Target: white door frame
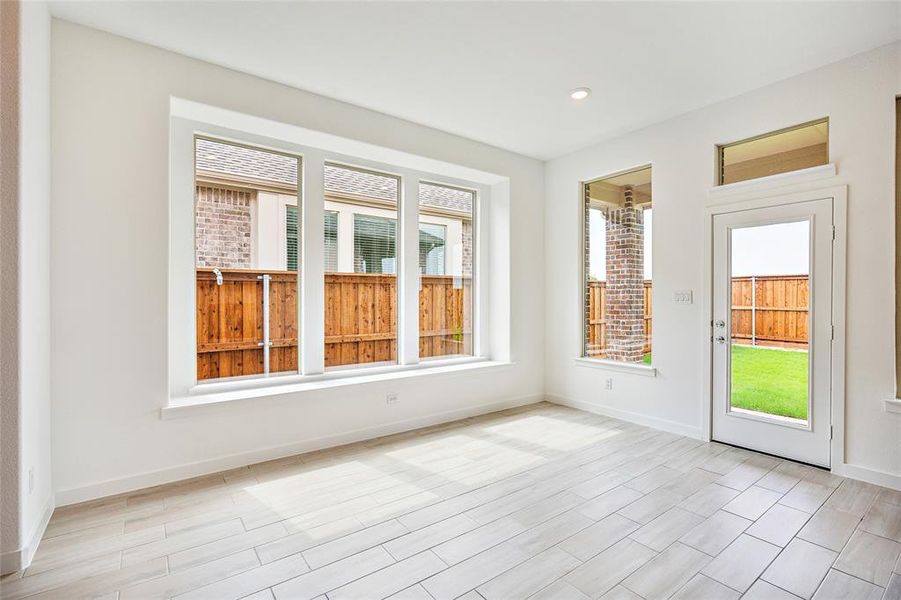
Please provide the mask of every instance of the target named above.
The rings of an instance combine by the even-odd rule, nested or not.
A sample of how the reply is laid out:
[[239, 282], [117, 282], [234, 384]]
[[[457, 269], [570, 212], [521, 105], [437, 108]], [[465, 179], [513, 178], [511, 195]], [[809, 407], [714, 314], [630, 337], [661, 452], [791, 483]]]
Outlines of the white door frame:
[[760, 180], [715, 187], [710, 190], [704, 212], [704, 285], [701, 297], [703, 304], [702, 308], [701, 339], [704, 370], [702, 403], [702, 434], [706, 442], [712, 440], [713, 382], [712, 322], [713, 318], [713, 217], [717, 214], [827, 198], [833, 198], [833, 224], [835, 228], [835, 240], [833, 246], [833, 259], [832, 318], [835, 329], [832, 351], [831, 388], [831, 403], [833, 434], [830, 452], [832, 472], [841, 475], [845, 472], [845, 421], [846, 269], [847, 201], [847, 185], [837, 181], [833, 164], [799, 172], [767, 177]]

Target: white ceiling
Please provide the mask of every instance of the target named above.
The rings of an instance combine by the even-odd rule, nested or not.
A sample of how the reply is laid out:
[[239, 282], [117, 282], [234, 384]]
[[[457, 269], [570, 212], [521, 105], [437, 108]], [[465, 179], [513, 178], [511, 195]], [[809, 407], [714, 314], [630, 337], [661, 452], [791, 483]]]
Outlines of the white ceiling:
[[[377, 2], [62, 2], [52, 2], [53, 15], [228, 67], [542, 159], [554, 158], [591, 144], [745, 92], [901, 38], [901, 2], [781, 2], [750, 3], [587, 2], [489, 3]], [[583, 102], [571, 101], [568, 91], [577, 86], [590, 86], [595, 92]]]

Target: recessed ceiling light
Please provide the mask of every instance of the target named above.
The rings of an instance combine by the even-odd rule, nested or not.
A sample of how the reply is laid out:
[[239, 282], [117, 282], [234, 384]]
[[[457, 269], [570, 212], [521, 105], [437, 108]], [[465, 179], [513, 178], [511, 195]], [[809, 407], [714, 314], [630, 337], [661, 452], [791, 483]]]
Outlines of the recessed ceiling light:
[[570, 92], [571, 98], [575, 100], [582, 100], [588, 97], [591, 93], [591, 89], [586, 87], [577, 87]]

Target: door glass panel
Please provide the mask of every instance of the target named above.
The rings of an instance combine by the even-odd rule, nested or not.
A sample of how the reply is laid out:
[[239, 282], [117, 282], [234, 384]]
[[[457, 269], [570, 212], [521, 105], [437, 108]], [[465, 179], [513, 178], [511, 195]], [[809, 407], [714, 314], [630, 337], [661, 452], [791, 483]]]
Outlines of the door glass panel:
[[749, 412], [800, 424], [808, 422], [809, 406], [809, 358], [810, 220], [731, 229], [731, 324], [730, 409], [735, 412]]

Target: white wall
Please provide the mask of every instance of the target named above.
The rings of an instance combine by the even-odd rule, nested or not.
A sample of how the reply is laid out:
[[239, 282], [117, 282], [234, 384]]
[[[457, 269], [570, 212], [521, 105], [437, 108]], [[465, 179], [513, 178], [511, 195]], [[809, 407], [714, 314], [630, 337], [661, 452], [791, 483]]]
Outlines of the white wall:
[[[825, 116], [830, 116], [830, 160], [837, 165], [839, 179], [849, 185], [847, 320], [846, 461], [876, 479], [886, 477], [901, 486], [901, 415], [883, 413], [883, 399], [894, 396], [893, 212], [894, 202], [894, 98], [901, 90], [901, 43], [888, 46], [548, 162], [545, 175], [546, 389], [550, 397], [700, 436], [702, 423], [704, 320], [700, 302], [685, 306], [672, 303], [674, 290], [693, 289], [697, 298], [703, 291], [704, 223], [703, 210], [708, 189], [714, 184], [714, 146]], [[581, 334], [579, 285], [581, 254], [578, 237], [580, 213], [579, 182], [649, 163], [653, 164], [654, 220], [653, 245], [654, 316], [653, 341], [656, 379], [577, 365]], [[613, 391], [606, 391], [603, 384], [606, 377], [613, 377]]]
[[19, 82], [19, 4], [14, 2], [0, 3], [0, 103], [0, 307], [0, 425], [0, 574], [18, 569], [20, 536], [19, 511], [19, 425], [18, 260], [18, 199]]
[[[30, 561], [53, 507], [51, 455], [50, 446], [51, 414], [49, 375], [51, 370], [50, 353], [50, 242], [49, 219], [50, 195], [50, 19], [46, 4], [42, 2], [20, 3], [19, 52], [18, 172], [14, 175], [18, 178], [17, 285], [18, 341], [14, 359], [17, 363], [18, 431], [16, 448], [3, 447], [5, 466], [12, 455], [16, 461], [16, 480], [13, 484], [4, 476], [4, 502], [8, 494], [17, 493], [18, 519], [13, 532], [7, 529], [7, 516], [4, 511], [3, 570], [26, 566]], [[4, 343], [4, 360], [8, 357]], [[4, 420], [8, 416], [4, 405]]]
[[[543, 168], [540, 162], [363, 109], [310, 94], [66, 22], [53, 21], [53, 141], [52, 284], [55, 290], [52, 309], [54, 476], [59, 501], [65, 502], [205, 471], [286, 451], [542, 398], [543, 389], [543, 294], [543, 275], [534, 265], [542, 263], [542, 223], [531, 216], [542, 211]], [[507, 176], [511, 183], [512, 367], [357, 385], [244, 402], [161, 422], [158, 412], [167, 400], [167, 338], [168, 135], [170, 95], [330, 133]], [[383, 396], [389, 391], [400, 393], [400, 403], [387, 407]]]

